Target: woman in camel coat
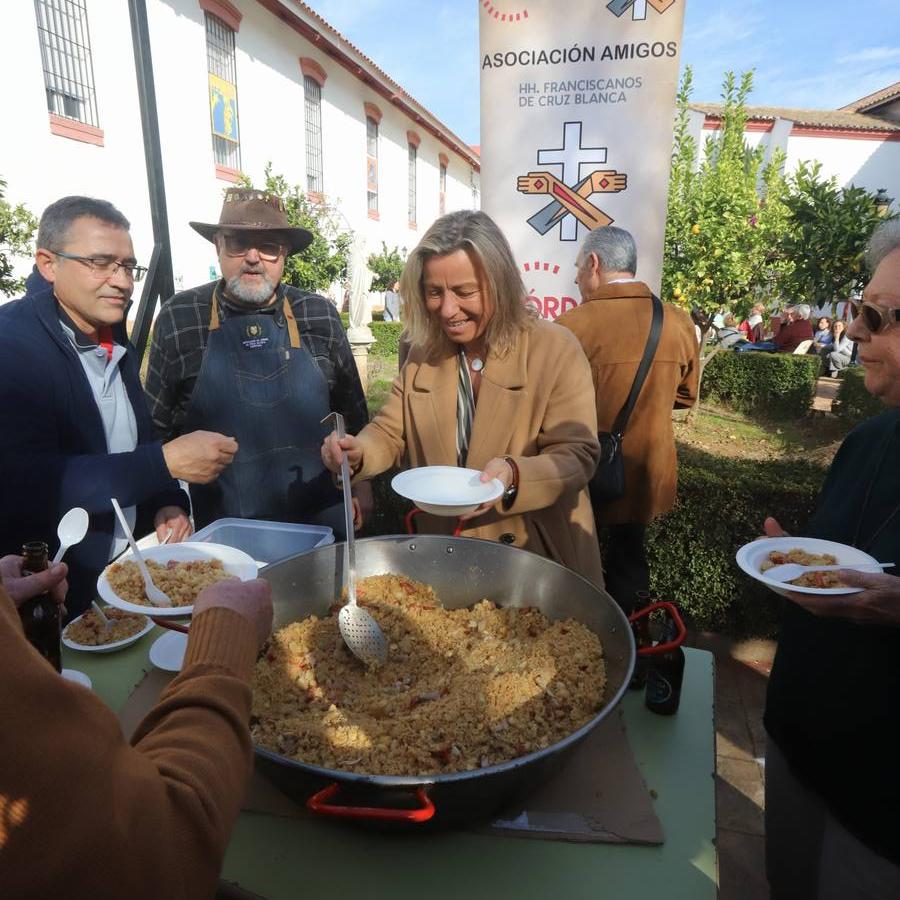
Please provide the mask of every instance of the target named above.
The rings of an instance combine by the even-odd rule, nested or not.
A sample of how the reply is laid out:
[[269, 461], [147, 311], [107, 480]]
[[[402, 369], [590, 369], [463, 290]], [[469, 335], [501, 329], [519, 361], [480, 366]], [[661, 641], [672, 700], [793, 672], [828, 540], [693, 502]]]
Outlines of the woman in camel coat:
[[[385, 405], [360, 435], [339, 441], [334, 434], [323, 443], [322, 459], [333, 472], [340, 471], [341, 451], [346, 450], [354, 478], [370, 478], [394, 466], [462, 465], [483, 471], [482, 481], [498, 478], [507, 489], [500, 501], [480, 507], [465, 521], [463, 536], [502, 541], [558, 561], [602, 587], [602, 571], [592, 510], [586, 486], [596, 466], [599, 451], [593, 386], [588, 362], [576, 339], [567, 329], [530, 318], [524, 306], [525, 289], [506, 240], [490, 218], [478, 211], [460, 211], [438, 219], [409, 257], [400, 285], [411, 350]], [[456, 520], [421, 514], [420, 531], [451, 534]]]

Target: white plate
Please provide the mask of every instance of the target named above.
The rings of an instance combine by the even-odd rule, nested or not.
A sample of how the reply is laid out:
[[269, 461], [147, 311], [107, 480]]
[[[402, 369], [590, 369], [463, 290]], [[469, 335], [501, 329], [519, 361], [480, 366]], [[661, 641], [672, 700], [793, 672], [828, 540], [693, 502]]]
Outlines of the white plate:
[[479, 505], [497, 500], [504, 492], [504, 485], [497, 478], [482, 483], [480, 470], [447, 466], [429, 466], [410, 469], [400, 473], [393, 478], [391, 484], [395, 492], [414, 502], [416, 506], [426, 512], [441, 516], [459, 516], [474, 511]]
[[[219, 544], [186, 542], [152, 547], [142, 551], [143, 558], [163, 565], [171, 560], [184, 561], [209, 560], [217, 559], [221, 561], [227, 574], [245, 580], [257, 578], [257, 564], [249, 555], [235, 548]], [[107, 577], [108, 568], [98, 578], [97, 589], [100, 597], [109, 604], [125, 611], [147, 615], [167, 617], [187, 616], [192, 614], [193, 605], [167, 607], [137, 604], [122, 599], [112, 590]], [[116, 563], [133, 560], [133, 554], [129, 550], [116, 559]]]
[[760, 570], [761, 565], [772, 551], [788, 551], [792, 549], [799, 549], [812, 554], [832, 554], [840, 565], [852, 566], [862, 563], [878, 563], [872, 556], [852, 546], [820, 539], [788, 536], [784, 537], [762, 539], [745, 544], [737, 551], [736, 562], [743, 571], [782, 596], [786, 596], [788, 592], [821, 595], [834, 595], [860, 593], [862, 589], [853, 587], [831, 588], [814, 588], [787, 584], [767, 577]]
[[89, 689], [92, 689], [92, 682], [89, 676], [80, 671], [72, 669], [64, 668], [60, 673], [63, 678], [69, 681], [83, 686]]
[[[148, 617], [143, 628], [134, 634], [121, 640], [99, 645], [85, 645], [68, 639], [65, 635], [68, 625], [63, 629], [62, 638], [62, 643], [67, 647], [74, 650], [86, 652], [103, 653], [113, 652], [133, 644], [153, 629], [154, 624]], [[79, 621], [86, 613], [71, 621], [70, 625]]]
[[181, 668], [185, 651], [187, 646], [188, 636], [179, 632], [170, 631], [158, 638], [151, 646], [149, 653], [150, 661], [157, 667], [167, 671], [178, 672]]

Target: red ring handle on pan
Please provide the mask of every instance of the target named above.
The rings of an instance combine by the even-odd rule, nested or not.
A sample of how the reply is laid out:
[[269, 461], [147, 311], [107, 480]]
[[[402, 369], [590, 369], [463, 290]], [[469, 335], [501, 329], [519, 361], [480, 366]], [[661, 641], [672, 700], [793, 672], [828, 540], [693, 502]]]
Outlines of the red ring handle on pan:
[[[417, 534], [414, 528], [414, 517], [424, 511], [416, 507], [412, 507], [404, 517], [405, 526], [408, 534], [411, 535]], [[457, 518], [457, 524], [453, 533], [454, 538], [460, 536], [464, 526], [464, 520]]]
[[307, 808], [314, 813], [342, 818], [361, 820], [390, 821], [402, 821], [420, 823], [430, 820], [435, 815], [435, 807], [423, 787], [416, 788], [415, 794], [421, 805], [418, 809], [404, 809], [348, 806], [327, 803], [340, 792], [340, 785], [335, 782], [310, 797], [306, 804]]
[[685, 639], [687, 631], [679, 612], [675, 605], [667, 601], [660, 601], [652, 604], [634, 613], [627, 620], [632, 623], [638, 619], [648, 615], [656, 609], [665, 609], [675, 623], [678, 631], [677, 635], [672, 641], [661, 643], [651, 647], [639, 648], [637, 654], [643, 656], [658, 655], [669, 651], [681, 645]]

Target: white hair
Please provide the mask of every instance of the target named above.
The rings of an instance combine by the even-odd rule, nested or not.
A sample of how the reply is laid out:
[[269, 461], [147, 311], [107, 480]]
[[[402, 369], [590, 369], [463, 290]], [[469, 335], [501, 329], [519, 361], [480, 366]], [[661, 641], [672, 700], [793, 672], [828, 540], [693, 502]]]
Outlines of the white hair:
[[866, 263], [870, 273], [873, 273], [884, 258], [895, 250], [900, 249], [900, 219], [895, 218], [884, 222], [877, 227], [870, 238], [866, 252]]
[[614, 226], [601, 226], [591, 231], [584, 240], [579, 256], [582, 260], [591, 253], [596, 254], [602, 268], [607, 271], [624, 272], [635, 275], [637, 267], [637, 252], [634, 238], [627, 230]]

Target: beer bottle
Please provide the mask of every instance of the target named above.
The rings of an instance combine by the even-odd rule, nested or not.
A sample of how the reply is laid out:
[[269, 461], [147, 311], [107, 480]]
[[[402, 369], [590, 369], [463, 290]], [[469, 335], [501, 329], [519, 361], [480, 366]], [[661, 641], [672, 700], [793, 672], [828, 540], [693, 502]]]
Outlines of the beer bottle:
[[[647, 680], [648, 657], [637, 654], [640, 649], [651, 646], [652, 642], [650, 630], [650, 615], [645, 615], [636, 620], [631, 624], [636, 646], [636, 654], [633, 674], [628, 686], [628, 690], [638, 690], [644, 688]], [[640, 610], [654, 601], [654, 595], [647, 591], [638, 591], [636, 595], [636, 608]]]
[[[645, 706], [653, 712], [662, 715], [672, 715], [678, 711], [685, 663], [684, 652], [680, 646], [665, 653], [648, 657], [647, 677], [645, 695]], [[675, 639], [678, 633], [676, 623], [668, 618], [661, 637], [661, 643], [666, 643]]]
[[[19, 613], [22, 620], [26, 638], [51, 665], [58, 671], [62, 669], [60, 639], [61, 623], [60, 608], [48, 592], [25, 601], [19, 608]], [[48, 547], [46, 543], [38, 541], [24, 544], [22, 552], [23, 558], [23, 571], [25, 575], [35, 574], [48, 569]]]

